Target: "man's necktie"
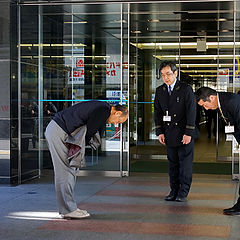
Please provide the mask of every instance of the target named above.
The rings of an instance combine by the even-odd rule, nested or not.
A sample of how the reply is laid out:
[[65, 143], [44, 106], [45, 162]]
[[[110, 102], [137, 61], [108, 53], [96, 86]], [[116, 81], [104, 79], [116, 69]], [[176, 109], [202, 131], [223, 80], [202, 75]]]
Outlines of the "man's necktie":
[[172, 92], [171, 86], [169, 84], [168, 89], [169, 96], [171, 96]]

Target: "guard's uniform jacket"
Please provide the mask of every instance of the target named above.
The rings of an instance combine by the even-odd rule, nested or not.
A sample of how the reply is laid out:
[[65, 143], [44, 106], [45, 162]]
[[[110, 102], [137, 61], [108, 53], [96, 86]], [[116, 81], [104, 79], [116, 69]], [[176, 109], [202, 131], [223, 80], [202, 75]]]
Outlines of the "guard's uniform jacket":
[[[196, 108], [196, 103], [194, 94], [192, 89], [188, 84], [177, 81], [170, 97], [169, 95], [167, 86], [165, 83], [157, 88], [154, 103], [155, 114], [154, 116], [156, 128], [156, 135], [165, 134], [165, 142], [168, 147], [182, 146], [182, 138], [184, 134], [192, 137], [193, 139], [195, 136], [195, 130]], [[167, 111], [169, 116], [171, 116], [171, 121], [167, 122], [163, 122], [163, 116], [167, 115]]]
[[[169, 174], [171, 193], [176, 197], [187, 197], [189, 192], [192, 180], [192, 170], [193, 154], [195, 130], [196, 106], [196, 100], [192, 88], [187, 84], [176, 81], [174, 88], [170, 97], [165, 83], [156, 89], [155, 102], [154, 100], [155, 115], [156, 133], [157, 135], [164, 134], [167, 151], [167, 155], [169, 164]], [[190, 144], [183, 144], [182, 141], [184, 134], [192, 137]], [[171, 118], [170, 120], [169, 117], [164, 117], [168, 113]]]

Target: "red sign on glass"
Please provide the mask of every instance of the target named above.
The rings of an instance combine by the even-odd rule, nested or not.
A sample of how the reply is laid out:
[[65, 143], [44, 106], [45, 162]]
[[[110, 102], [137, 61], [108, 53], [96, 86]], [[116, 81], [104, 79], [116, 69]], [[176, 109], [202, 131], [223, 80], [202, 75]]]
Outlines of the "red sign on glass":
[[84, 67], [84, 63], [83, 59], [77, 59], [76, 62], [76, 67], [81, 68], [79, 67]]
[[117, 73], [120, 68], [120, 62], [116, 62], [112, 61], [114, 62], [106, 62], [106, 75], [109, 76], [113, 77], [117, 76]]
[[70, 71], [69, 73], [69, 77], [80, 77], [84, 76], [84, 70], [80, 70], [78, 71]]

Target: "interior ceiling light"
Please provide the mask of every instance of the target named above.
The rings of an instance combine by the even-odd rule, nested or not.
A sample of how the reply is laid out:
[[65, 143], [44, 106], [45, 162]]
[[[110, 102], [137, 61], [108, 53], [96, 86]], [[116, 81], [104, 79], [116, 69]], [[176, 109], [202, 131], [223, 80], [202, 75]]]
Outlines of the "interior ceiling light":
[[[158, 59], [175, 59], [179, 58], [185, 60], [183, 59], [187, 59], [191, 60], [194, 59], [194, 60], [198, 59], [196, 60], [201, 60], [206, 59], [204, 60], [214, 59], [212, 60], [221, 59], [232, 59], [233, 57], [233, 55], [179, 55], [181, 56], [177, 55], [153, 55], [153, 57], [156, 57]], [[235, 55], [236, 57], [240, 57], [240, 55]]]
[[207, 78], [211, 77], [215, 77], [214, 78], [218, 76], [219, 75], [214, 74], [216, 75], [188, 75], [191, 77], [209, 77]]
[[61, 46], [66, 47], [73, 47], [71, 46], [75, 47], [86, 46], [85, 44], [51, 44], [52, 47], [63, 47]]
[[204, 67], [219, 68], [217, 67], [221, 68], [228, 67], [233, 67], [233, 64], [214, 64], [211, 63], [207, 64], [179, 64], [181, 65], [177, 64], [176, 63], [177, 67], [180, 67], [181, 69], [184, 68], [206, 68]]
[[[41, 45], [39, 46], [46, 47], [86, 47], [87, 45], [81, 43], [77, 44], [70, 44], [64, 43], [60, 43], [58, 44], [40, 44]], [[21, 47], [38, 47], [39, 45], [39, 44], [20, 44]]]
[[[172, 42], [168, 43], [131, 43], [131, 45], [141, 49], [153, 49], [156, 47], [161, 47], [161, 49], [180, 49], [178, 48], [185, 49], [196, 49], [197, 47], [197, 42]], [[213, 49], [224, 48], [233, 48], [234, 44], [234, 42], [206, 42], [206, 46], [209, 50], [209, 48]], [[240, 42], [235, 42], [235, 46], [240, 46]], [[167, 32], [167, 29], [166, 31], [163, 32]]]
[[124, 20], [115, 20], [112, 22], [117, 23], [126, 23], [128, 21]]
[[151, 19], [147, 21], [150, 21], [148, 22], [157, 23], [161, 21], [158, 19]]
[[142, 32], [140, 30], [136, 30], [134, 31], [130, 31], [135, 34], [140, 34]]
[[182, 72], [187, 73], [211, 73], [219, 71], [215, 69], [211, 69], [209, 70], [206, 69], [202, 70], [181, 70]]
[[[52, 56], [48, 55], [46, 55], [40, 56], [43, 58], [70, 58], [74, 57], [74, 58], [78, 57], [81, 58], [110, 58], [110, 56], [88, 56], [73, 54], [75, 55], [62, 55], [56, 56], [50, 55]], [[38, 58], [38, 56], [21, 56], [21, 58]]]
[[227, 19], [225, 18], [219, 18], [218, 21], [227, 21]]

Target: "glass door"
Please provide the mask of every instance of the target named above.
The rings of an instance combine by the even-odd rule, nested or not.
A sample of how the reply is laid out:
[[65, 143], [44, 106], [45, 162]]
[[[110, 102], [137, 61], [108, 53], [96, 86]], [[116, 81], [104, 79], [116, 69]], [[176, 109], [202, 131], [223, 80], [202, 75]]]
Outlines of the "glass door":
[[[234, 23], [234, 5], [232, 1], [231, 6], [231, 11], [223, 11], [225, 7], [222, 7], [222, 11], [219, 11], [217, 18], [218, 20], [217, 24], [218, 30], [218, 45], [217, 58], [216, 60], [218, 65], [217, 70], [217, 78], [216, 87], [218, 91], [229, 92], [237, 92], [239, 88], [238, 89], [237, 84], [235, 73], [237, 72], [236, 70], [234, 74], [234, 68], [237, 70], [234, 66], [235, 63], [237, 67], [237, 62], [238, 58], [235, 52], [238, 52], [239, 46], [235, 44]], [[232, 158], [232, 141], [226, 141], [225, 127], [225, 123], [220, 115], [218, 119], [217, 154], [217, 160], [220, 162], [231, 162]]]
[[[18, 49], [19, 57], [19, 86], [16, 106], [21, 117], [14, 126], [12, 140], [20, 168], [18, 172], [21, 181], [40, 176], [43, 169], [53, 168], [44, 133], [47, 125], [56, 113], [72, 105], [91, 100], [105, 101], [112, 105], [121, 104], [129, 106], [129, 24], [129, 4], [79, 4], [55, 5], [50, 3], [46, 5], [37, 4], [29, 5], [19, 5], [19, 26], [20, 32]], [[97, 151], [86, 146], [86, 158], [87, 166], [80, 171], [80, 175], [98, 174], [110, 176], [119, 176], [128, 175], [129, 169], [129, 121], [117, 126], [106, 124], [101, 146]], [[18, 140], [21, 147], [18, 150]]]
[[[128, 20], [127, 5], [117, 4], [109, 4], [105, 5], [97, 4], [72, 4], [74, 5], [50, 6], [42, 6], [42, 19], [43, 23], [42, 27], [43, 41], [43, 70], [42, 101], [42, 121], [43, 131], [53, 115], [48, 113], [48, 108], [49, 104], [54, 105], [56, 111], [59, 111], [74, 104], [78, 104], [84, 101], [93, 100], [104, 101], [113, 105], [120, 104], [128, 105], [128, 63], [127, 59], [128, 53], [128, 43], [127, 34]], [[92, 174], [96, 175], [97, 173], [112, 176], [120, 176], [127, 173], [128, 145], [128, 123], [124, 123], [123, 125], [115, 126], [111, 124], [106, 124], [105, 131], [102, 141], [101, 147], [96, 151], [87, 146], [85, 156], [87, 166], [80, 173], [80, 175]], [[43, 136], [41, 147], [43, 167], [47, 167], [51, 166], [50, 158], [45, 139]]]
[[131, 33], [130, 37], [131, 45], [130, 52], [132, 68], [130, 74], [130, 89], [131, 93], [130, 106], [131, 129], [130, 134], [130, 157], [131, 155], [130, 168], [132, 172], [167, 172], [167, 166], [166, 147], [160, 144], [155, 133], [154, 114], [153, 104], [155, 95], [156, 88], [163, 83], [158, 70], [161, 61], [169, 58], [169, 56], [176, 56], [175, 59], [179, 57], [179, 42], [180, 16], [177, 14], [173, 14], [173, 9], [179, 10], [182, 4], [176, 3], [163, 3], [131, 4]]
[[[131, 171], [142, 172], [168, 172], [167, 166], [166, 149], [158, 141], [155, 134], [153, 115], [153, 101], [156, 88], [163, 83], [158, 70], [160, 63], [164, 60], [171, 60], [175, 62], [179, 70], [179, 79], [192, 86], [194, 91], [202, 86], [208, 86], [220, 91], [237, 92], [238, 71], [233, 72], [235, 59], [235, 68], [239, 66], [236, 52], [239, 47], [235, 40], [236, 22], [234, 26], [234, 1], [222, 2], [192, 2], [156, 3], [152, 2], [131, 4], [131, 15], [130, 53], [132, 66], [130, 73], [130, 114], [131, 122], [130, 141]], [[222, 128], [223, 124], [215, 111], [211, 112], [198, 108], [198, 116], [196, 124], [200, 132], [200, 137], [195, 140], [194, 173], [219, 173], [230, 174], [231, 170], [230, 164], [231, 158], [231, 142], [226, 142]]]

